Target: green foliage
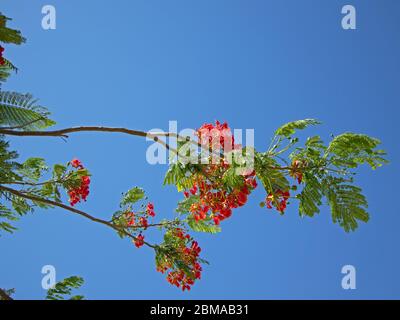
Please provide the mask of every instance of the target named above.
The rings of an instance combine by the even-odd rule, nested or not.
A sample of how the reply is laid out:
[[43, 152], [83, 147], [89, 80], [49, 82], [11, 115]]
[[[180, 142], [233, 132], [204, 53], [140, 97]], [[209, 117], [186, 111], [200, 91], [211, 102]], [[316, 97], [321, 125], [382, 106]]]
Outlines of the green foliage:
[[362, 134], [344, 133], [334, 138], [329, 145], [326, 151], [325, 157], [335, 166], [340, 167], [356, 168], [360, 164], [368, 163], [373, 169], [375, 169], [388, 161], [382, 157], [387, 154], [382, 150], [374, 150], [381, 142], [377, 139]]
[[267, 153], [255, 153], [255, 168], [256, 174], [262, 183], [265, 189], [267, 194], [276, 192], [278, 190], [289, 190], [289, 182], [287, 179], [283, 170], [276, 169], [280, 167], [277, 161], [269, 156]]
[[11, 20], [11, 19], [5, 16], [0, 12], [0, 41], [4, 43], [11, 43], [19, 45], [25, 42], [26, 41], [24, 37], [22, 36], [20, 31], [12, 29], [7, 27], [7, 22]]
[[367, 222], [369, 219], [369, 215], [366, 210], [368, 203], [360, 188], [348, 183], [345, 179], [329, 176], [324, 179], [323, 184], [323, 191], [328, 200], [328, 202], [331, 208], [332, 218], [334, 223], [338, 223], [346, 232], [353, 231], [358, 227], [358, 221]]
[[[156, 246], [155, 251], [156, 255], [155, 258], [157, 267], [162, 266], [166, 264], [173, 270], [181, 270], [190, 278], [194, 279], [194, 274], [190, 268], [186, 261], [182, 260], [186, 257], [182, 252], [182, 248], [186, 248], [186, 239], [182, 239], [174, 235], [174, 228], [170, 228], [172, 229], [168, 229], [164, 235], [164, 241], [160, 245]], [[198, 260], [199, 262], [209, 264], [206, 260], [199, 258]]]
[[[78, 289], [82, 286], [84, 282], [83, 278], [77, 276], [74, 276], [67, 278], [57, 283], [54, 287], [54, 288], [48, 290], [47, 293], [46, 300], [64, 300], [68, 298], [67, 296], [71, 295], [73, 289]], [[81, 295], [77, 295], [69, 297], [69, 300], [82, 300], [85, 298]]]
[[125, 193], [122, 200], [121, 201], [121, 205], [130, 205], [134, 204], [145, 197], [145, 193], [143, 189], [138, 187], [135, 187]]
[[18, 170], [17, 172], [27, 180], [31, 182], [36, 182], [42, 177], [43, 173], [44, 172], [48, 170], [48, 166], [47, 168], [44, 158], [29, 158], [24, 162]]
[[314, 176], [310, 174], [305, 174], [303, 180], [305, 184], [303, 190], [295, 197], [300, 200], [299, 207], [299, 214], [302, 216], [309, 216], [311, 217], [320, 212], [319, 206], [323, 205], [322, 204], [322, 190], [321, 192], [322, 187], [318, 179]]
[[211, 219], [202, 220], [198, 221], [195, 221], [193, 217], [189, 216], [187, 219], [188, 226], [194, 231], [197, 232], [211, 233], [213, 234], [221, 232], [221, 228], [213, 223]]
[[175, 211], [181, 214], [185, 214], [189, 212], [192, 204], [198, 203], [199, 200], [199, 196], [195, 195], [194, 197], [193, 195], [189, 197], [184, 199], [179, 202], [178, 201], [178, 206]]
[[[19, 45], [26, 41], [25, 40], [19, 31], [6, 27], [7, 21], [12, 20], [0, 13], [0, 42], [7, 43], [11, 43]], [[3, 58], [5, 63], [2, 65], [0, 65], [0, 83], [6, 81], [10, 75], [12, 71], [17, 71], [17, 68], [7, 59]]]
[[20, 181], [22, 179], [16, 172], [21, 166], [18, 162], [14, 161], [18, 158], [17, 152], [9, 150], [9, 143], [7, 142], [0, 136], [0, 182], [16, 181]]
[[49, 113], [44, 107], [37, 105], [37, 100], [33, 99], [32, 95], [28, 94], [21, 94], [16, 92], [0, 91], [0, 125], [13, 128], [25, 130], [37, 130], [44, 129], [55, 124], [56, 123], [48, 118]]
[[232, 166], [223, 174], [222, 179], [223, 184], [227, 187], [233, 188], [238, 187], [243, 185], [244, 181], [242, 176], [237, 174], [237, 168], [234, 166]]
[[314, 119], [305, 119], [303, 120], [299, 120], [287, 123], [276, 130], [275, 135], [278, 136], [282, 136], [287, 138], [293, 135], [296, 131], [297, 130], [301, 130], [306, 128], [311, 125], [315, 125], [320, 124], [320, 122]]
[[177, 162], [178, 163], [171, 164], [165, 176], [164, 181], [164, 185], [175, 185], [179, 191], [183, 191], [182, 190], [191, 188], [193, 185], [192, 172], [196, 170], [198, 166], [187, 164], [187, 165]]
[[0, 65], [0, 82], [5, 82], [11, 74], [12, 71], [17, 72], [18, 70], [11, 62], [3, 57], [4, 63], [3, 65]]
[[61, 180], [62, 178], [65, 174], [67, 170], [67, 166], [59, 164], [55, 164], [53, 168], [53, 178], [56, 180]]
[[10, 209], [5, 206], [0, 204], [0, 231], [9, 232], [7, 233], [12, 233], [17, 229], [9, 222], [18, 220], [18, 219]]
[[326, 147], [318, 136], [308, 138], [304, 148], [297, 148], [291, 155], [291, 159], [300, 160], [306, 165], [303, 174], [305, 184], [301, 192], [295, 196], [300, 200], [299, 207], [300, 215], [312, 216], [320, 211], [319, 206], [322, 205], [322, 199], [326, 198], [331, 210], [332, 219], [334, 223], [338, 223], [346, 232], [353, 231], [357, 228], [359, 221], [368, 222], [369, 216], [366, 210], [368, 206], [367, 201], [360, 188], [353, 185], [353, 177], [355, 173], [351, 171], [360, 165], [367, 163], [374, 169], [388, 162], [383, 156], [387, 154], [383, 150], [375, 149], [381, 144], [379, 140], [362, 134], [346, 133], [334, 138]]

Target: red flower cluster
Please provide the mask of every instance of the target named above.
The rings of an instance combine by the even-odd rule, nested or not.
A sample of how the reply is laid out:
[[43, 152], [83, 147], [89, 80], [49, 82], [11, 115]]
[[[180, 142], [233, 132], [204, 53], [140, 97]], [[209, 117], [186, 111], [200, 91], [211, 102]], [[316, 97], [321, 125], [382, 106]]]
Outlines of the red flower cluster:
[[[82, 176], [81, 178], [80, 185], [76, 187], [76, 186], [71, 188], [68, 190], [69, 200], [70, 204], [73, 206], [82, 200], [86, 201], [88, 194], [89, 196], [90, 177], [88, 176]], [[82, 169], [84, 168], [81, 162], [77, 159], [74, 159], [70, 162], [73, 168]]]
[[290, 197], [290, 192], [288, 191], [277, 190], [274, 194], [270, 193], [267, 197], [266, 200], [266, 204], [268, 209], [272, 209], [274, 205], [275, 206], [277, 210], [283, 214], [287, 206], [287, 202]]
[[144, 245], [144, 236], [141, 234], [139, 234], [133, 241], [136, 247], [139, 248]]
[[0, 47], [0, 65], [4, 65], [5, 63], [5, 59], [3, 57], [3, 53], [5, 49], [1, 46]]
[[222, 124], [217, 120], [215, 125], [211, 124], [205, 124], [197, 130], [196, 134], [199, 138], [199, 142], [203, 145], [207, 145], [213, 149], [218, 148], [221, 146], [223, 150], [230, 151], [234, 146], [234, 138], [232, 134], [231, 130], [226, 122]]
[[[147, 210], [143, 213], [138, 212], [136, 215], [135, 213], [130, 211], [125, 213], [125, 218], [127, 222], [127, 226], [130, 227], [135, 227], [147, 229], [149, 225], [148, 220], [149, 217], [155, 217], [154, 206], [152, 203], [148, 203], [146, 209]], [[136, 224], [136, 221], [135, 216], [138, 216], [138, 224]]]
[[185, 192], [185, 196], [189, 198], [190, 194], [199, 196], [199, 201], [191, 205], [190, 210], [195, 221], [205, 220], [208, 216], [208, 212], [211, 211], [211, 217], [217, 226], [223, 220], [230, 217], [232, 214], [232, 209], [243, 206], [247, 202], [249, 194], [258, 186], [253, 172], [249, 175], [240, 177], [243, 179], [241, 186], [233, 190], [225, 190], [220, 179], [229, 166], [222, 164], [220, 165], [211, 165], [207, 167], [205, 176], [199, 176], [198, 182], [190, 190]]
[[[217, 164], [213, 163], [203, 167], [202, 172], [194, 177], [195, 183], [191, 189], [184, 191], [185, 197], [195, 196], [199, 196], [199, 201], [191, 205], [190, 210], [195, 221], [206, 220], [210, 211], [210, 216], [216, 225], [232, 215], [232, 209], [242, 206], [247, 202], [248, 195], [257, 187], [254, 170], [248, 174], [240, 176], [242, 180], [238, 187], [232, 190], [225, 187], [222, 181], [224, 175], [231, 165], [222, 160]], [[235, 148], [241, 148], [234, 144], [234, 138], [227, 123], [222, 124], [217, 120], [215, 125], [211, 124], [205, 124], [196, 132], [201, 144], [210, 144], [209, 146], [213, 148], [221, 146], [223, 151], [229, 151]]]
[[147, 214], [152, 217], [155, 217], [154, 206], [152, 203], [148, 203], [146, 209]]
[[168, 232], [177, 240], [177, 246], [175, 249], [179, 256], [179, 260], [183, 262], [187, 268], [187, 271], [176, 267], [173, 262], [166, 256], [157, 266], [157, 271], [164, 273], [168, 270], [172, 269], [167, 275], [167, 281], [171, 284], [183, 290], [190, 290], [192, 285], [194, 285], [195, 281], [201, 277], [202, 268], [198, 260], [201, 249], [196, 241], [195, 241], [180, 228], [176, 228]]

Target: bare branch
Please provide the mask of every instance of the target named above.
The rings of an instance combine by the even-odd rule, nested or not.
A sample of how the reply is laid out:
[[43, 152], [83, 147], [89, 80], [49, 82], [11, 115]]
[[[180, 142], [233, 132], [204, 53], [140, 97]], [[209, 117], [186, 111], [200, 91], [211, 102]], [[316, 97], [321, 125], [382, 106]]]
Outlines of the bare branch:
[[[0, 128], [0, 134], [16, 136], [29, 136], [52, 137], [57, 137], [68, 138], [68, 133], [83, 132], [103, 132], [122, 133], [130, 135], [148, 138], [152, 139], [156, 142], [164, 146], [167, 150], [171, 150], [173, 153], [178, 154], [178, 150], [173, 148], [167, 143], [160, 139], [160, 137], [171, 137], [179, 139], [182, 141], [186, 141], [200, 148], [210, 152], [210, 150], [200, 143], [192, 140], [188, 137], [183, 137], [176, 133], [166, 132], [147, 132], [119, 127], [90, 126], [80, 126], [78, 127], [74, 127], [61, 129], [57, 130], [41, 131], [25, 131], [13, 130], [9, 128]], [[223, 154], [218, 153], [217, 155], [223, 158]], [[215, 151], [211, 149], [211, 153], [215, 155]]]

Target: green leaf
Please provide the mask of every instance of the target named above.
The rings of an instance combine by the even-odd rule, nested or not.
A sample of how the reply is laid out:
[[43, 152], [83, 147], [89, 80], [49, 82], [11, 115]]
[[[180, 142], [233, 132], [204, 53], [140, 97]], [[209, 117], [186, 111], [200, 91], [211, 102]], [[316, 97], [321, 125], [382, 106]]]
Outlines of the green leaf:
[[67, 170], [67, 167], [64, 165], [59, 164], [55, 164], [53, 168], [53, 177], [54, 179], [59, 180], [63, 177]]
[[191, 205], [199, 202], [200, 199], [198, 195], [191, 195], [190, 197], [186, 198], [179, 202], [178, 201], [178, 206], [176, 210], [176, 212], [183, 214], [188, 213], [190, 210]]
[[121, 205], [133, 204], [144, 198], [145, 194], [144, 190], [143, 189], [138, 187], [135, 187], [125, 193], [121, 202]]
[[198, 221], [196, 222], [190, 215], [187, 220], [189, 226], [193, 231], [198, 232], [211, 233], [213, 234], [221, 232], [221, 228], [218, 226], [213, 224], [211, 220], [212, 219]]
[[[83, 278], [77, 276], [73, 276], [68, 278], [67, 278], [57, 283], [54, 287], [54, 288], [48, 290], [47, 293], [46, 300], [65, 300], [67, 295], [71, 295], [73, 289], [78, 289], [82, 286], [84, 282]], [[84, 297], [80, 295], [76, 295], [78, 296], [73, 296], [68, 299], [70, 300], [80, 300], [84, 299]]]
[[179, 163], [172, 164], [169, 168], [165, 176], [164, 181], [164, 185], [176, 185], [177, 188], [179, 192], [185, 189], [190, 189], [193, 185], [193, 181], [190, 173], [189, 166], [189, 165], [186, 166], [178, 162]]
[[26, 41], [24, 37], [21, 35], [20, 31], [8, 28], [6, 25], [7, 21], [10, 21], [11, 19], [7, 17], [0, 13], [0, 41], [6, 43], [11, 43], [19, 45]]
[[384, 157], [387, 154], [382, 150], [376, 150], [376, 148], [381, 142], [377, 139], [363, 134], [345, 133], [334, 138], [329, 145], [324, 156], [328, 159], [330, 155], [330, 162], [334, 165], [340, 167], [354, 168], [361, 164], [367, 163], [374, 169], [388, 162]]
[[320, 212], [319, 206], [323, 205], [322, 204], [322, 190], [321, 192], [322, 187], [318, 179], [314, 176], [310, 174], [304, 174], [303, 181], [305, 185], [301, 193], [296, 196], [300, 201], [299, 206], [299, 212], [301, 216], [308, 216], [313, 217], [315, 214]]
[[8, 232], [9, 233], [13, 233], [16, 229], [15, 227], [11, 225], [10, 221], [16, 221], [20, 218], [18, 216], [14, 214], [12, 210], [11, 210], [7, 207], [1, 204], [0, 205], [0, 231]]
[[330, 176], [324, 179], [322, 183], [325, 196], [327, 197], [331, 210], [332, 218], [334, 223], [338, 223], [346, 232], [353, 231], [358, 228], [358, 221], [367, 222], [369, 219], [369, 215], [366, 210], [368, 203], [360, 188], [349, 184], [345, 179]]
[[5, 82], [7, 79], [11, 74], [11, 72], [17, 72], [18, 69], [8, 60], [3, 57], [4, 64], [2, 65], [0, 65], [0, 82]]
[[55, 124], [56, 123], [48, 118], [49, 113], [46, 108], [43, 107], [36, 104], [37, 100], [33, 99], [32, 95], [28, 94], [22, 94], [14, 92], [0, 91], [0, 125], [23, 130], [37, 130], [44, 129]]
[[276, 167], [280, 167], [276, 160], [270, 157], [265, 153], [255, 153], [255, 171], [257, 176], [263, 184], [267, 194], [272, 193], [278, 190], [288, 190], [290, 186], [289, 182], [286, 178], [284, 171], [275, 169]]
[[315, 125], [320, 124], [320, 122], [314, 119], [305, 119], [303, 120], [299, 120], [287, 123], [276, 130], [275, 135], [278, 136], [282, 136], [287, 138], [293, 135], [296, 131], [297, 130], [301, 130], [311, 125]]
[[26, 178], [32, 181], [37, 182], [41, 177], [43, 173], [43, 172], [48, 170], [48, 166], [47, 168], [44, 158], [28, 158], [22, 165], [22, 167], [17, 171]]

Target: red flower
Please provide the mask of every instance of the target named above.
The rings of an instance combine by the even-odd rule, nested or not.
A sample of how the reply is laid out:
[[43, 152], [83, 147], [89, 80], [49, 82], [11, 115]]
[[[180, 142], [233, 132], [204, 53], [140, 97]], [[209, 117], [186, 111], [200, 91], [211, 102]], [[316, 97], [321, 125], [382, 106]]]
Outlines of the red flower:
[[195, 185], [190, 189], [190, 193], [193, 195], [195, 195], [197, 193], [197, 189], [198, 190], [196, 185]]
[[[213, 219], [214, 223], [217, 225], [222, 221], [232, 215], [232, 209], [242, 206], [246, 203], [249, 195], [257, 186], [254, 169], [249, 169], [244, 173], [242, 173], [239, 177], [241, 183], [238, 183], [238, 187], [232, 188], [221, 183], [221, 178], [232, 166], [222, 159], [219, 163], [211, 163], [201, 168], [202, 172], [193, 175], [194, 183], [192, 188], [183, 192], [185, 197], [188, 198], [192, 195], [197, 195], [199, 199], [191, 204], [189, 211], [192, 213], [193, 218], [196, 222], [209, 218]], [[233, 135], [227, 123], [222, 123], [216, 120], [215, 124], [208, 123], [200, 127], [197, 131], [197, 135], [201, 144], [206, 144], [213, 149], [216, 145], [220, 151], [222, 145], [222, 151], [226, 152], [231, 150], [235, 147]]]
[[0, 65], [4, 65], [6, 61], [5, 60], [3, 57], [3, 53], [5, 49], [1, 46], [0, 47]]
[[82, 200], [86, 201], [87, 197], [89, 194], [90, 177], [88, 176], [82, 176], [81, 179], [81, 183], [79, 187], [69, 189], [68, 193], [70, 198], [69, 201], [72, 206], [74, 206], [74, 205]]
[[70, 163], [71, 163], [72, 167], [76, 168], [83, 169], [83, 166], [80, 160], [76, 159], [72, 159]]
[[155, 215], [154, 209], [154, 205], [152, 203], [148, 203], [146, 209], [147, 214], [152, 217], [156, 216]]
[[170, 270], [167, 275], [166, 279], [170, 284], [182, 289], [183, 291], [191, 289], [197, 279], [201, 279], [201, 273], [202, 269], [199, 260], [199, 256], [201, 249], [198, 243], [194, 240], [180, 228], [176, 228], [173, 230], [169, 231], [171, 236], [178, 238], [174, 241], [177, 243], [176, 253], [181, 261], [185, 263], [185, 269], [177, 266], [171, 261], [168, 258], [157, 261], [157, 271], [164, 273]]
[[144, 236], [141, 234], [140, 234], [134, 239], [134, 243], [137, 248], [139, 248], [144, 245]]
[[287, 202], [290, 197], [290, 195], [289, 191], [286, 191], [278, 190], [274, 193], [275, 194], [271, 193], [266, 197], [266, 205], [268, 209], [272, 209], [273, 206], [275, 206], [277, 210], [281, 212], [283, 214], [287, 206]]
[[221, 220], [220, 219], [218, 216], [214, 216], [213, 219], [213, 220], [215, 224], [215, 225], [219, 225]]
[[134, 226], [135, 224], [135, 217], [133, 212], [127, 212], [126, 214], [125, 212], [125, 217], [127, 220], [127, 225], [130, 226]]
[[229, 209], [224, 209], [220, 211], [221, 215], [225, 218], [229, 218], [232, 214], [232, 210], [228, 208]]
[[142, 217], [139, 218], [140, 226], [143, 227], [145, 230], [148, 226], [148, 222], [146, 218]]
[[[73, 206], [82, 200], [86, 201], [87, 196], [89, 195], [90, 177], [88, 176], [82, 176], [81, 179], [80, 185], [78, 186], [73, 187], [68, 190], [69, 200], [70, 204]], [[83, 169], [84, 168], [81, 162], [77, 159], [74, 159], [70, 161], [72, 167], [79, 169]]]
[[237, 202], [239, 206], [243, 206], [247, 201], [247, 194], [243, 192], [240, 192], [237, 197]]
[[204, 145], [204, 144], [208, 144], [214, 149], [218, 148], [221, 146], [223, 150], [231, 150], [235, 148], [234, 139], [231, 130], [226, 122], [222, 124], [216, 120], [215, 125], [211, 124], [205, 124], [198, 129], [196, 133], [199, 138], [199, 142]]

